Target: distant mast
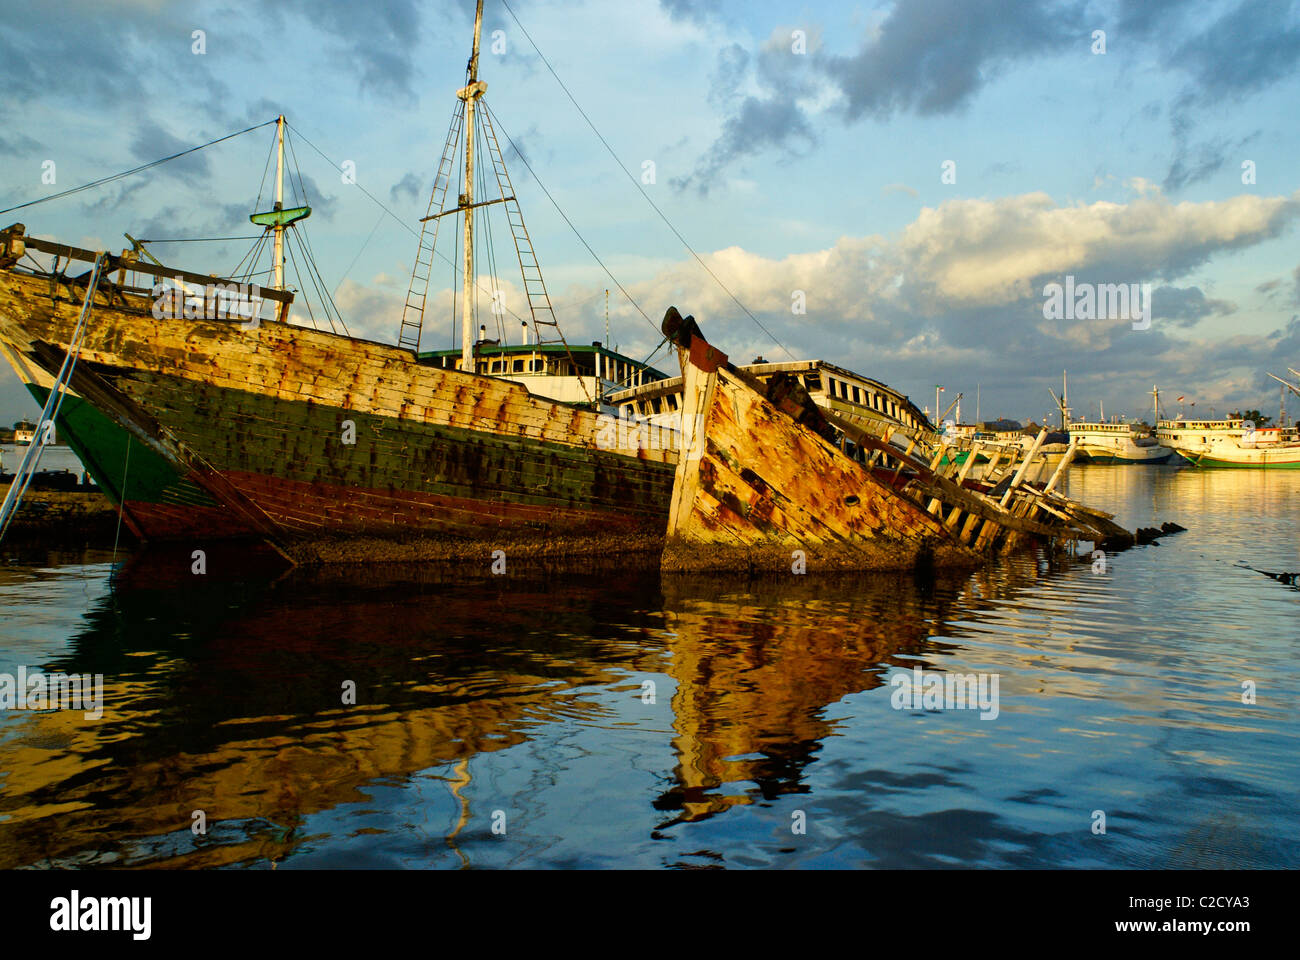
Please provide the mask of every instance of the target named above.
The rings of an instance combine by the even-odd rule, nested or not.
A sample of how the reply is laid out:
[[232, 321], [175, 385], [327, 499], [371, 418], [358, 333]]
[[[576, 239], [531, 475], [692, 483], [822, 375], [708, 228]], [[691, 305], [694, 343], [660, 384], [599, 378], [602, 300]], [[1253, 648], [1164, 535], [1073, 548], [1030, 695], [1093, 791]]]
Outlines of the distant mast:
[[468, 65], [466, 86], [456, 94], [466, 104], [465, 125], [465, 191], [460, 199], [464, 217], [464, 253], [462, 305], [462, 371], [477, 372], [474, 360], [474, 326], [473, 321], [474, 287], [473, 240], [474, 161], [476, 103], [486, 90], [486, 84], [477, 80], [477, 73], [483, 6], [483, 0], [477, 1], [472, 54]]

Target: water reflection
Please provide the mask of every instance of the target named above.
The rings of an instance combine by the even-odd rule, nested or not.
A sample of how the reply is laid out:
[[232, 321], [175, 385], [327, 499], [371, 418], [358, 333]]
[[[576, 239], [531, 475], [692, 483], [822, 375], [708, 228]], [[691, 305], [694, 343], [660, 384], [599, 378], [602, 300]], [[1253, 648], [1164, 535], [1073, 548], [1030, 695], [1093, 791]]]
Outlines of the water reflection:
[[[97, 723], [76, 712], [0, 713], [0, 867], [61, 865], [266, 866], [717, 866], [791, 864], [806, 866], [1288, 865], [1300, 861], [1294, 836], [1297, 724], [1296, 591], [1237, 565], [1248, 558], [1263, 570], [1300, 570], [1294, 537], [1300, 477], [1252, 484], [1238, 475], [1096, 467], [1072, 475], [1073, 492], [1110, 503], [1129, 527], [1176, 519], [1188, 533], [1114, 557], [1101, 577], [1085, 562], [1019, 556], [961, 576], [811, 576], [758, 580], [664, 577], [652, 569], [512, 569], [508, 578], [449, 569], [285, 570], [274, 556], [212, 550], [204, 577], [191, 573], [189, 552], [146, 554], [121, 571], [111, 591], [105, 554], [0, 566], [0, 673], [16, 666], [105, 675], [106, 713]], [[910, 667], [1000, 675], [1000, 718], [891, 709], [888, 675]], [[1088, 831], [1091, 810], [1105, 808], [1114, 826], [1103, 843]], [[1241, 678], [1254, 678], [1266, 695], [1248, 710], [1240, 702]], [[491, 830], [497, 811], [510, 816], [509, 842]], [[807, 812], [810, 832], [792, 835], [791, 813]], [[207, 815], [207, 836], [191, 833], [195, 810]]]

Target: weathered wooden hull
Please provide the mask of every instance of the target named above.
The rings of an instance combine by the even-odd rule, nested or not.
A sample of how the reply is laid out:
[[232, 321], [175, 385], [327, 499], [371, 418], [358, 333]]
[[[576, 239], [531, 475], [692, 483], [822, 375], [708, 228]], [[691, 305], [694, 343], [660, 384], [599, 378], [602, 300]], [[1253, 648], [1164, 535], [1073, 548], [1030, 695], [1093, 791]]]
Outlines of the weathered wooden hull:
[[[683, 454], [678, 463], [663, 568], [806, 572], [814, 568], [888, 569], [974, 564], [991, 554], [1074, 541], [1131, 545], [1135, 538], [1103, 514], [1053, 492], [1078, 447], [1070, 444], [1052, 478], [1040, 488], [1026, 478], [1047, 433], [1042, 431], [1030, 450], [997, 452], [994, 459], [1011, 458], [997, 483], [970, 485], [967, 473], [980, 452], [974, 447], [959, 473], [946, 445], [920, 451], [923, 440], [916, 432], [902, 432], [906, 450], [893, 444], [894, 426], [877, 435], [870, 427], [820, 408], [798, 381], [778, 376], [762, 382], [731, 364], [701, 336], [695, 322], [670, 308], [663, 323], [664, 334], [679, 347], [684, 375], [682, 400]], [[846, 452], [851, 444], [862, 461]]]
[[[68, 391], [64, 397], [56, 423], [58, 434], [72, 449], [100, 489], [119, 512], [124, 526], [140, 540], [155, 541], [204, 539], [241, 536], [238, 518], [230, 518], [227, 511], [199, 486], [185, 478], [179, 468], [76, 394]], [[0, 343], [0, 348], [39, 406], [45, 406], [52, 380], [44, 371], [34, 370]], [[255, 536], [252, 527], [242, 527], [242, 535]]]
[[770, 402], [735, 371], [703, 359], [700, 338], [683, 364], [683, 455], [679, 461], [663, 562], [665, 570], [730, 570], [797, 571], [828, 568], [903, 569], [929, 564], [978, 563], [978, 556], [955, 539], [941, 521]]
[[[529, 539], [647, 532], [655, 543], [662, 534], [673, 478], [675, 451], [602, 449], [600, 417], [591, 412], [533, 396], [516, 383], [421, 365], [397, 348], [275, 322], [245, 330], [237, 321], [152, 318], [147, 298], [118, 294], [112, 304], [95, 303], [71, 386], [111, 422], [133, 434], [180, 479], [210, 497], [215, 509], [200, 525], [204, 536], [257, 534], [279, 542], [348, 536]], [[14, 352], [50, 373], [58, 369], [72, 336], [80, 303], [64, 295], [52, 296], [48, 280], [0, 270], [0, 336]], [[136, 514], [167, 528], [164, 501]]]

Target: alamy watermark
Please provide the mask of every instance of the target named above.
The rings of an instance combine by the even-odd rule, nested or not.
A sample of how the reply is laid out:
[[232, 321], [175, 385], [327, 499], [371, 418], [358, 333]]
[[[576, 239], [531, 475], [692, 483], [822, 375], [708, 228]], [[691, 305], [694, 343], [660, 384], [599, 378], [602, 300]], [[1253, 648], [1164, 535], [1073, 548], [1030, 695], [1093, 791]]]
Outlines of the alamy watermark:
[[189, 289], [181, 278], [177, 276], [174, 287], [159, 280], [152, 288], [153, 303], [152, 312], [155, 319], [175, 318], [216, 320], [238, 318], [248, 322], [260, 315], [263, 300], [260, 286], [255, 283], [209, 283], [200, 291]]
[[601, 414], [598, 419], [596, 441], [598, 449], [624, 451], [649, 450], [675, 450], [690, 460], [698, 459], [704, 450], [703, 415], [697, 415], [694, 429], [690, 431], [690, 449], [683, 450], [683, 432], [677, 426], [631, 415], [625, 410], [623, 416]]
[[86, 719], [101, 719], [103, 712], [103, 675], [51, 673], [47, 674], [39, 670], [29, 672], [25, 666], [19, 665], [16, 674], [0, 673], [0, 710], [48, 710], [53, 709], [82, 710]]
[[978, 710], [981, 714], [980, 720], [994, 720], [999, 714], [999, 674], [961, 674], [942, 672], [925, 672], [919, 667], [915, 667], [909, 672], [897, 672], [890, 677], [889, 684], [896, 688], [891, 696], [891, 706], [897, 710]]
[[1066, 275], [1064, 284], [1049, 283], [1043, 287], [1043, 317], [1048, 320], [1107, 320], [1118, 319], [1131, 320], [1133, 330], [1145, 330], [1151, 327], [1151, 306], [1152, 292], [1150, 283], [1095, 284], [1086, 282], [1076, 284], [1073, 275]]

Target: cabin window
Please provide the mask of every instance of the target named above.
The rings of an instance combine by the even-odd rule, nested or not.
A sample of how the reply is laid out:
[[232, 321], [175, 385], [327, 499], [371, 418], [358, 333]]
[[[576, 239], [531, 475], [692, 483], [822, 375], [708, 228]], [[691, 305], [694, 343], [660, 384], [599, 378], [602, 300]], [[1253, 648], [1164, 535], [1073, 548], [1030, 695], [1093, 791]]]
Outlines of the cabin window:
[[861, 404], [861, 395], [860, 388], [855, 385], [852, 389], [852, 396], [854, 404]]
[[822, 385], [820, 375], [804, 375], [804, 386], [809, 391], [816, 391], [820, 390]]
[[513, 363], [513, 372], [523, 372], [524, 370], [525, 361], [521, 359], [516, 359]]

